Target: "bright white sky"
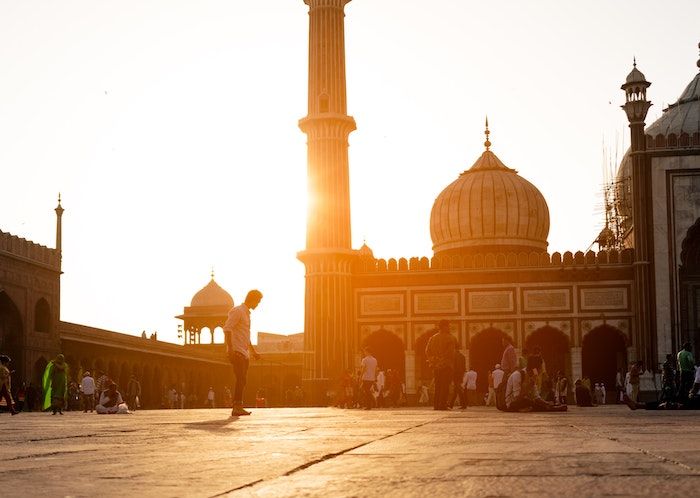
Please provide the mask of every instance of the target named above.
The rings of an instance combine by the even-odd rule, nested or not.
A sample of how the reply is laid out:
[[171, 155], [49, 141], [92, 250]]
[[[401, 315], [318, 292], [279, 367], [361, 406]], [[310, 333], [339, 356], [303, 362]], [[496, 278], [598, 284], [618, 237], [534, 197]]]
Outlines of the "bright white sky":
[[[158, 330], [160, 339], [176, 341], [177, 320], [173, 318], [208, 281], [212, 265], [218, 282], [240, 303], [249, 288], [259, 287], [266, 296], [253, 317], [253, 329], [285, 333], [302, 332], [304, 271], [295, 254], [305, 242], [306, 146], [296, 121], [306, 113], [307, 8], [301, 0], [120, 0], [0, 0], [0, 229], [54, 247], [56, 194], [61, 191], [65, 208], [61, 319], [128, 333]], [[539, 188], [550, 205], [550, 251], [586, 250], [602, 224], [603, 141], [618, 160], [629, 142], [620, 88], [636, 54], [639, 68], [653, 84], [648, 95], [654, 103], [647, 124], [660, 116], [662, 105], [675, 101], [697, 70], [700, 1], [574, 1], [355, 0], [345, 8], [349, 113], [358, 121], [350, 148], [353, 244], [358, 248], [365, 238], [377, 257], [432, 256], [428, 219], [434, 198], [482, 153], [484, 114], [489, 115], [494, 153]]]

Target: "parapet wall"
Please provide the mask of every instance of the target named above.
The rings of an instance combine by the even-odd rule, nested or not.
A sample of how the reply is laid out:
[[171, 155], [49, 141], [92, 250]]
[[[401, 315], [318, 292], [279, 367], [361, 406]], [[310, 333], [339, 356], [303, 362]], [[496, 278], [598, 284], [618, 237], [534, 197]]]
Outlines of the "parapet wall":
[[56, 268], [60, 268], [60, 258], [57, 250], [47, 247], [8, 233], [0, 231], [0, 252], [5, 252], [17, 257], [29, 260], [38, 263]]
[[468, 269], [536, 267], [564, 268], [571, 267], [585, 267], [609, 265], [631, 265], [634, 260], [634, 249], [625, 249], [621, 251], [613, 250], [596, 252], [590, 251], [584, 253], [580, 251], [573, 253], [568, 251], [563, 254], [556, 252], [552, 254], [535, 252], [529, 253], [490, 253], [462, 256], [434, 257], [430, 259], [426, 257], [420, 258], [416, 257], [384, 260], [367, 257], [361, 258], [358, 269], [361, 273], [391, 272]]

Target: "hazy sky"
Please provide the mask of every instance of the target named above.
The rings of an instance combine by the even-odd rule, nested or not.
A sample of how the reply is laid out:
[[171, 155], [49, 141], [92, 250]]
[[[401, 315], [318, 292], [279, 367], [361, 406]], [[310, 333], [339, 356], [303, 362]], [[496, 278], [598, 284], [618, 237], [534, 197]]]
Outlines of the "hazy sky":
[[[302, 331], [304, 270], [296, 255], [305, 242], [306, 145], [296, 123], [306, 112], [308, 10], [302, 0], [120, 0], [0, 0], [0, 229], [54, 247], [56, 196], [61, 191], [65, 210], [61, 319], [129, 333], [158, 330], [160, 339], [175, 340], [178, 321], [173, 318], [208, 281], [212, 265], [218, 282], [240, 303], [249, 288], [259, 287], [266, 296], [252, 318], [254, 330], [290, 333]], [[359, 125], [350, 138], [353, 245], [358, 248], [365, 238], [378, 258], [432, 256], [428, 219], [434, 198], [482, 153], [484, 114], [490, 116], [492, 151], [541, 190], [551, 210], [550, 251], [586, 250], [601, 228], [604, 141], [611, 155], [621, 157], [629, 141], [620, 88], [636, 54], [639, 68], [653, 83], [647, 95], [654, 102], [647, 124], [660, 116], [663, 105], [675, 101], [697, 71], [700, 1], [587, 1], [354, 0], [345, 8], [349, 112]]]

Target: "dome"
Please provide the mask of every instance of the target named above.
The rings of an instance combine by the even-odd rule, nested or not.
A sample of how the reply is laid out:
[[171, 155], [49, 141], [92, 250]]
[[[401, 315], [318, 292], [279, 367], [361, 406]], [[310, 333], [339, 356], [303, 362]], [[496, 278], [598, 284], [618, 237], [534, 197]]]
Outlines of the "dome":
[[653, 123], [645, 130], [645, 134], [654, 138], [659, 135], [667, 136], [674, 134], [678, 137], [683, 133], [687, 134], [691, 136], [695, 133], [700, 133], [700, 73], [698, 73], [685, 89], [676, 103], [669, 105], [663, 112], [662, 116]]
[[646, 79], [643, 73], [636, 68], [636, 60], [633, 68], [626, 78], [626, 84], [641, 83], [646, 82]]
[[194, 295], [191, 301], [191, 307], [227, 306], [231, 307], [235, 304], [230, 294], [216, 283], [213, 276], [209, 283]]
[[369, 246], [368, 246], [365, 241], [358, 251], [358, 255], [365, 258], [373, 258], [373, 252]]
[[549, 227], [549, 213], [545, 199], [536, 187], [517, 174], [516, 170], [506, 167], [490, 149], [487, 132], [486, 150], [470, 169], [464, 172], [441, 192], [435, 201], [431, 212], [430, 227], [435, 255], [444, 255], [482, 252], [546, 252]]

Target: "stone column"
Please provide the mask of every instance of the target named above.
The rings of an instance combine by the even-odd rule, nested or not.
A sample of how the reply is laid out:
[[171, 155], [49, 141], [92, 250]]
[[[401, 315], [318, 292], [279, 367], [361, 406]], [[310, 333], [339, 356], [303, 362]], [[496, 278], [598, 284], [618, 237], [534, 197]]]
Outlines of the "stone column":
[[303, 379], [305, 392], [309, 393], [311, 405], [323, 404], [328, 383], [351, 365], [352, 356], [359, 346], [355, 328], [351, 276], [352, 266], [357, 257], [351, 246], [348, 141], [349, 134], [356, 128], [354, 119], [347, 115], [344, 37], [344, 7], [350, 0], [304, 0], [309, 7], [308, 114], [299, 123], [299, 127], [307, 136], [307, 168], [309, 205], [307, 215], [306, 249], [298, 254], [306, 269]]
[[412, 351], [405, 351], [405, 376], [406, 394], [415, 394], [416, 390], [416, 377], [415, 356], [415, 352], [411, 350]]
[[582, 347], [571, 347], [571, 373], [570, 386], [573, 386], [573, 382], [577, 379], [582, 378]]

